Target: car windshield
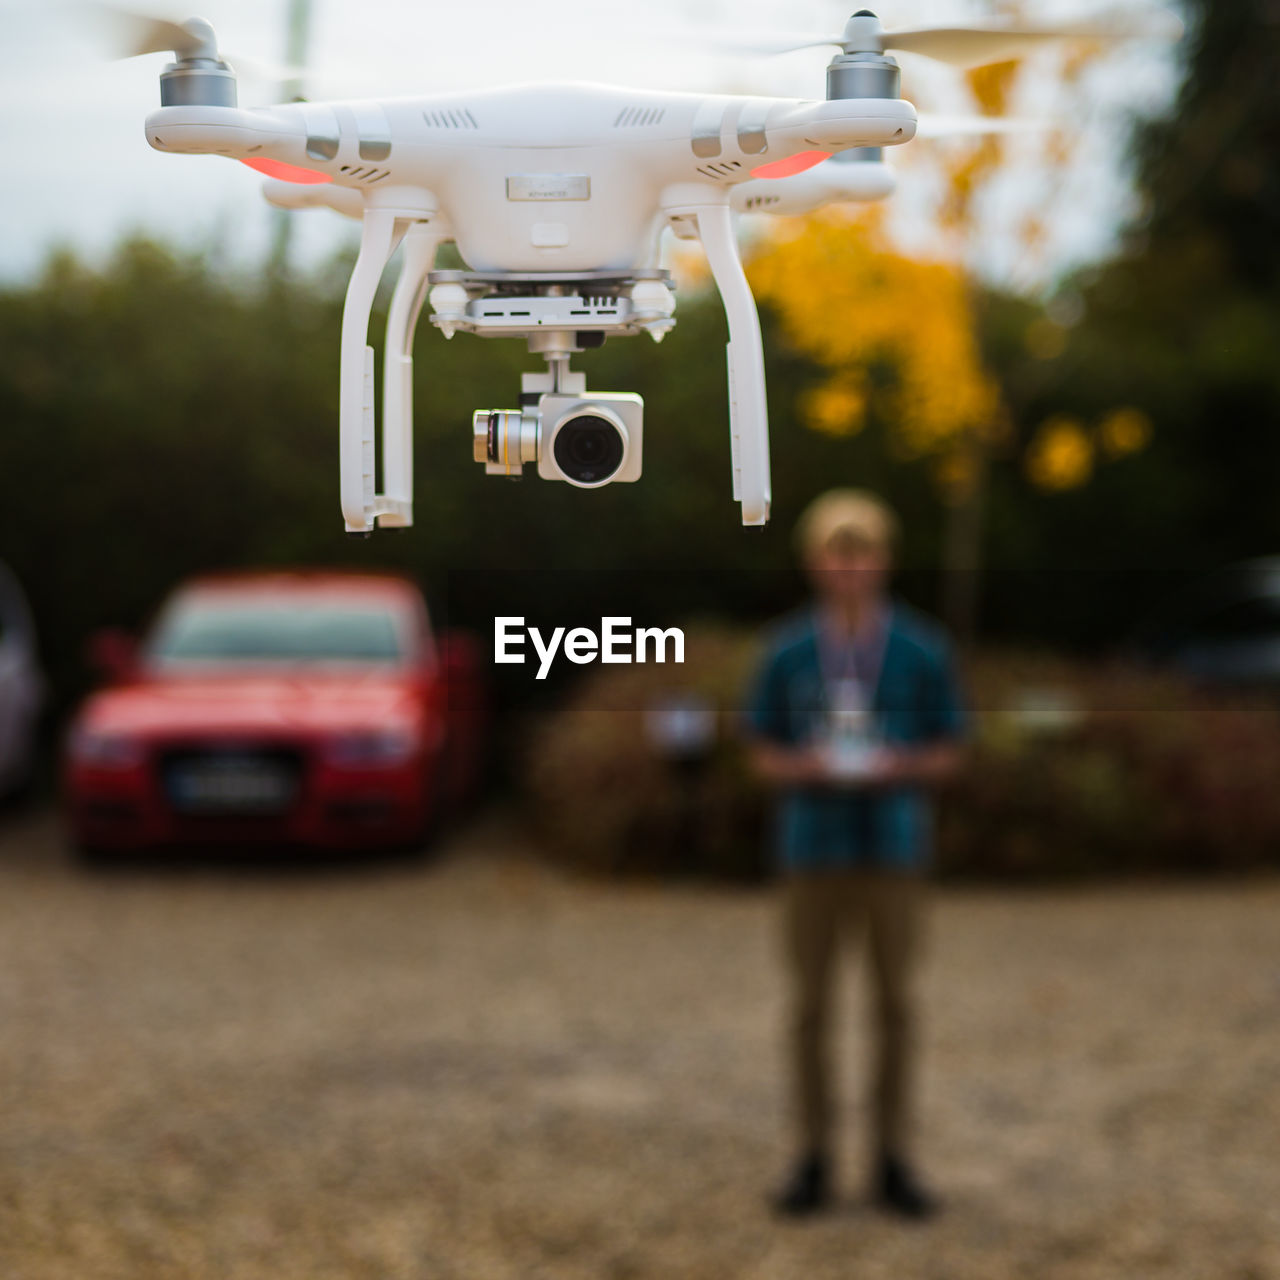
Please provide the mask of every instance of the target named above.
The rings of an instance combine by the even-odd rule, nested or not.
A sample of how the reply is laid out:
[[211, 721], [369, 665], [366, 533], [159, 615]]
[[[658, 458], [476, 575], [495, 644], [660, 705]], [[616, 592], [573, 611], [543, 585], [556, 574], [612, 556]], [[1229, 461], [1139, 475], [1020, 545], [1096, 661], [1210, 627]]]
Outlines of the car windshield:
[[396, 613], [385, 606], [344, 602], [302, 602], [274, 603], [205, 600], [180, 604], [163, 619], [148, 652], [154, 665], [361, 663], [390, 664], [402, 661], [404, 648]]

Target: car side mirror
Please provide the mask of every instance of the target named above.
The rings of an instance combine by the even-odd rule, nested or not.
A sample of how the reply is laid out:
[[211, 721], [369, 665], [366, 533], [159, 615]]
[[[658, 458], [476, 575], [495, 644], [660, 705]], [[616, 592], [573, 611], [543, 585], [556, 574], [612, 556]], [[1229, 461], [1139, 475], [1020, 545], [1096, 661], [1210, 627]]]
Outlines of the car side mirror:
[[109, 683], [126, 683], [136, 675], [138, 666], [138, 644], [134, 637], [122, 629], [112, 628], [96, 632], [90, 637], [87, 648], [88, 663], [99, 676]]

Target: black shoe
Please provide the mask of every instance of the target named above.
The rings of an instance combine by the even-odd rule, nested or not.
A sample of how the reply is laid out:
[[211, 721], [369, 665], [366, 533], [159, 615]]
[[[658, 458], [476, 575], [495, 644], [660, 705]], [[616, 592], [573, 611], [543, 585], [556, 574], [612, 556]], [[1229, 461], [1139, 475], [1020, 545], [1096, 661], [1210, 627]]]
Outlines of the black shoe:
[[820, 1155], [810, 1155], [803, 1158], [795, 1167], [789, 1179], [773, 1199], [773, 1205], [776, 1212], [782, 1215], [795, 1217], [814, 1213], [826, 1207], [831, 1201], [830, 1171], [827, 1159]]
[[939, 1211], [939, 1202], [921, 1186], [906, 1163], [894, 1156], [882, 1156], [877, 1172], [876, 1191], [877, 1201], [882, 1208], [908, 1218], [922, 1220], [932, 1216]]

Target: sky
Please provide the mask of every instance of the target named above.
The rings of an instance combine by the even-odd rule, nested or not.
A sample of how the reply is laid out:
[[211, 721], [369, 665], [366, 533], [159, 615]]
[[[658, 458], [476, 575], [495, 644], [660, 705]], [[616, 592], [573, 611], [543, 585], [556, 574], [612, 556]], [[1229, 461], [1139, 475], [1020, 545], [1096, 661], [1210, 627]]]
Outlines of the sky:
[[[218, 246], [225, 258], [251, 273], [266, 256], [271, 214], [261, 198], [258, 175], [222, 157], [161, 156], [145, 144], [142, 120], [158, 103], [158, 75], [167, 59], [161, 54], [111, 62], [88, 6], [59, 0], [0, 0], [0, 135], [7, 161], [7, 198], [0, 206], [0, 282], [20, 282], [36, 275], [53, 247], [69, 247], [92, 262], [101, 262], [124, 235], [140, 231], [182, 246]], [[560, 0], [550, 9], [520, 0], [473, 0], [437, 5], [418, 0], [314, 0], [308, 97], [389, 97], [555, 79], [605, 81], [647, 88], [822, 98], [828, 51], [812, 50], [771, 58], [714, 53], [705, 46], [708, 32], [839, 31], [852, 8], [845, 0], [645, 0]], [[1073, 172], [1049, 177], [1035, 168], [1032, 142], [1027, 142], [989, 195], [980, 233], [968, 250], [974, 267], [996, 281], [1030, 289], [1107, 253], [1134, 206], [1124, 156], [1130, 118], [1167, 110], [1179, 82], [1178, 53], [1161, 44], [1139, 42], [1120, 48], [1095, 67], [1062, 119], [1081, 139]], [[211, 21], [230, 62], [236, 53], [283, 61], [286, 0], [192, 0], [199, 15]], [[926, 254], [936, 250], [932, 213], [938, 183], [927, 150], [963, 144], [916, 141], [920, 155], [892, 158], [902, 169], [900, 189], [888, 208], [902, 244]], [[892, 0], [877, 9], [887, 27], [990, 19], [1000, 5], [976, 0]], [[924, 109], [970, 111], [960, 73], [904, 57], [904, 93]], [[352, 225], [325, 210], [295, 213], [294, 256], [299, 266], [320, 262], [352, 239]], [[1063, 111], [1053, 55], [1045, 55], [1024, 71], [1019, 111], [1038, 118]], [[1052, 236], [1041, 259], [1030, 269], [1011, 248], [1012, 227], [1028, 208], [1051, 204]], [[1097, 10], [1086, 0], [1038, 0], [1028, 7], [1039, 17], [1077, 16]], [[240, 75], [241, 105], [263, 105], [278, 98], [278, 86]], [[192, 14], [162, 1], [147, 10], [179, 20]]]

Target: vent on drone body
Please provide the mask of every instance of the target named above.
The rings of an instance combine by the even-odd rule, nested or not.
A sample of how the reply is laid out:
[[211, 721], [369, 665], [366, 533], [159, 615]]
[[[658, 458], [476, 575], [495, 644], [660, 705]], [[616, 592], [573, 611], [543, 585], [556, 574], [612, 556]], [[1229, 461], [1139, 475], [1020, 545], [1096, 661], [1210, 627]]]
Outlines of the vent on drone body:
[[373, 167], [366, 167], [345, 165], [340, 167], [340, 173], [344, 175], [349, 179], [355, 180], [368, 185], [381, 181], [390, 175], [390, 170]]
[[622, 110], [614, 121], [614, 128], [645, 127], [655, 125], [661, 122], [665, 114], [665, 108], [632, 106]]
[[699, 167], [696, 171], [704, 176], [718, 181], [742, 169], [742, 165], [738, 160], [719, 164], [709, 164]]
[[425, 122], [431, 127], [443, 129], [464, 130], [476, 130], [480, 126], [473, 115], [467, 108], [438, 108], [433, 110], [424, 110], [422, 114]]

